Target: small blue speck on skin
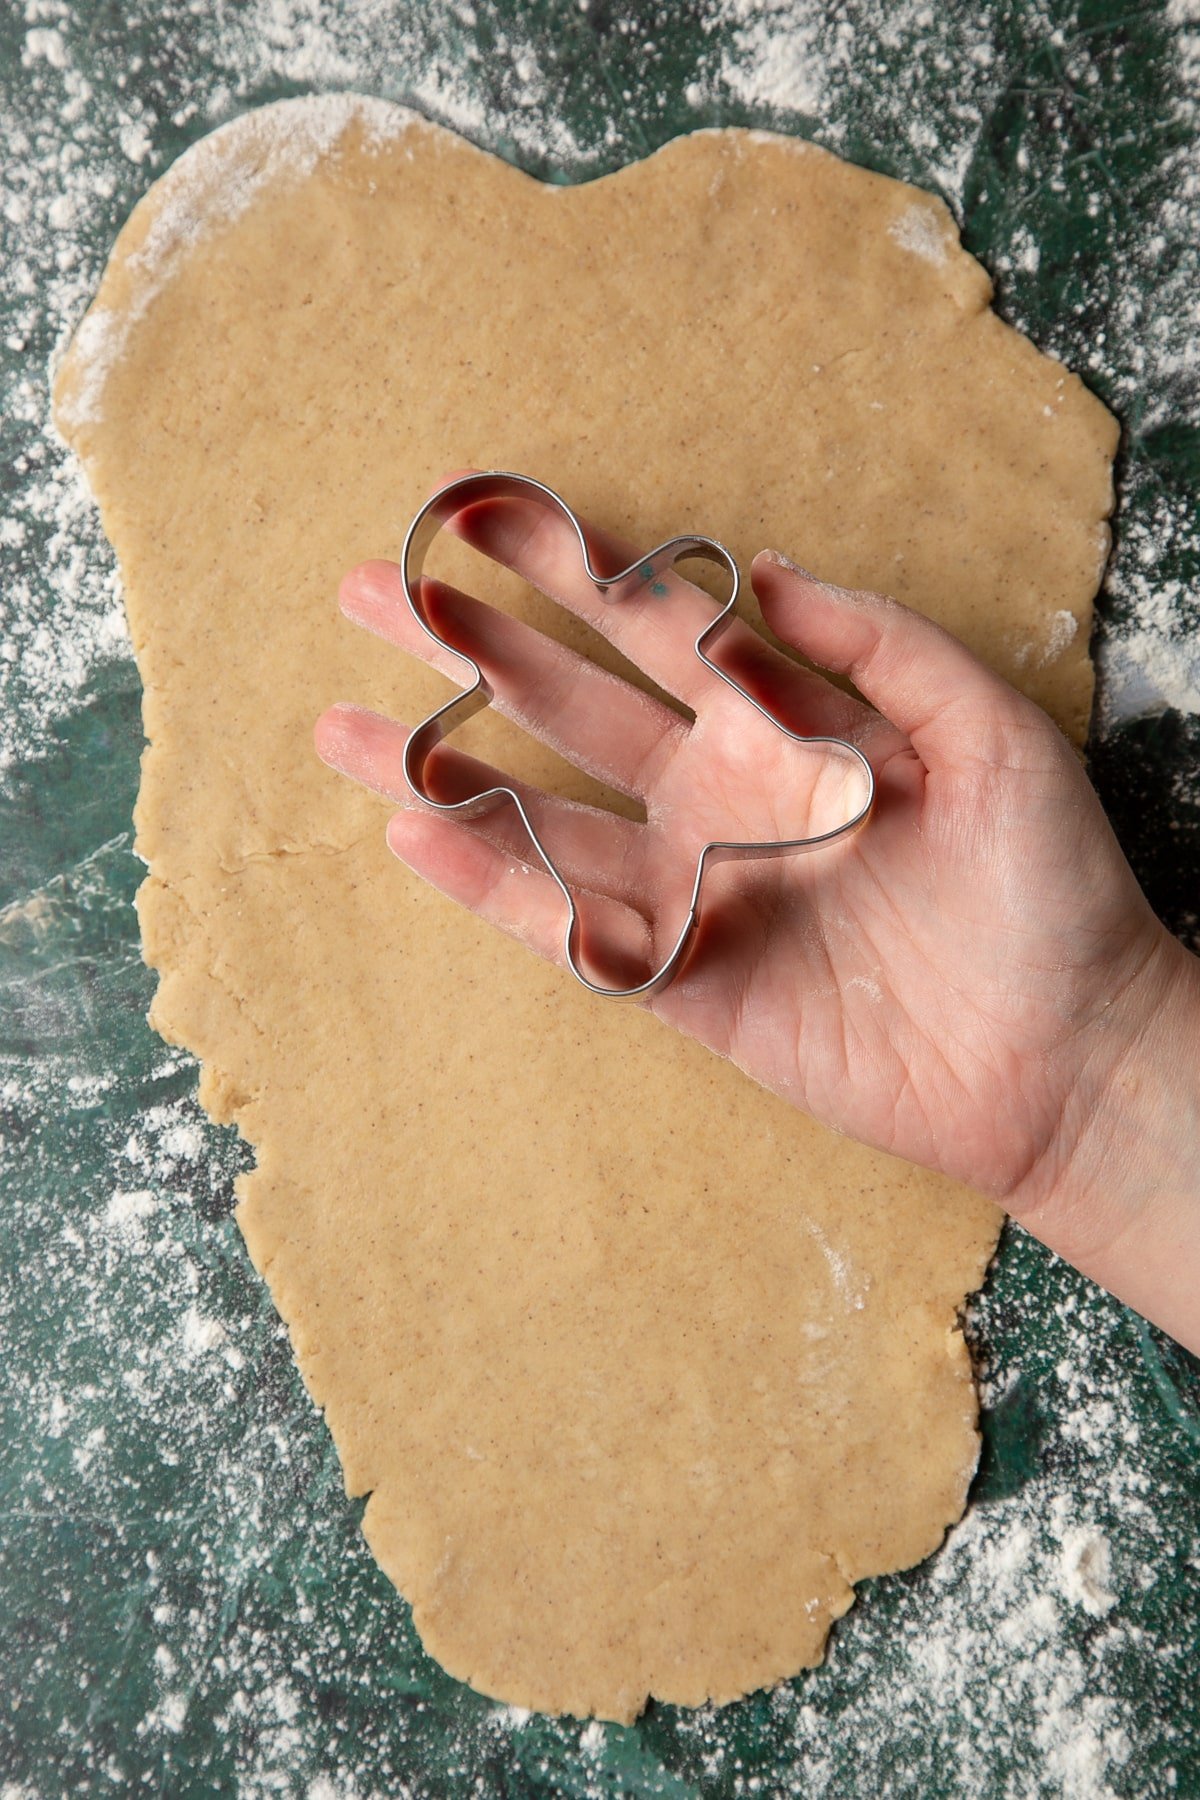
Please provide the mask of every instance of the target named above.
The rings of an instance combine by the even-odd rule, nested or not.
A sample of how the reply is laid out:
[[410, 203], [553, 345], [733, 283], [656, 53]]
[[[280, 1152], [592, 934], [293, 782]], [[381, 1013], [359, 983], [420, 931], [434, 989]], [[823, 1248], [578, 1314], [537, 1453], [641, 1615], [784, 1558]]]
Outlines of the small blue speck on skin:
[[648, 581], [652, 578], [655, 572], [653, 565], [648, 562], [642, 565], [639, 572], [643, 579]]
[[651, 587], [650, 592], [657, 597], [662, 597], [667, 595], [668, 591], [667, 585], [661, 581], [655, 581]]

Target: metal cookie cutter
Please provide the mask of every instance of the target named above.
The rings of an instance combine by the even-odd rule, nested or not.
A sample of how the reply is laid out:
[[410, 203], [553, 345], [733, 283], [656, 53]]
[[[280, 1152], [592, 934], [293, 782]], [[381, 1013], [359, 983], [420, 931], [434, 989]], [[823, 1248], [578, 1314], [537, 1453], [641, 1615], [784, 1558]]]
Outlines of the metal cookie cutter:
[[[713, 660], [708, 651], [734, 619], [740, 585], [739, 567], [729, 549], [713, 538], [695, 535], [672, 537], [613, 576], [596, 572], [580, 520], [559, 494], [535, 479], [506, 471], [483, 471], [457, 478], [436, 492], [418, 511], [407, 530], [400, 561], [402, 586], [410, 611], [426, 635], [470, 670], [471, 684], [419, 724], [407, 740], [403, 761], [405, 778], [414, 798], [437, 813], [460, 819], [477, 818], [508, 802], [516, 809], [536, 855], [563, 895], [567, 911], [563, 943], [566, 963], [577, 980], [594, 995], [616, 999], [644, 999], [661, 992], [682, 968], [699, 921], [704, 876], [711, 865], [734, 859], [757, 859], [809, 852], [846, 837], [864, 824], [873, 806], [875, 786], [871, 764], [855, 746], [837, 737], [806, 737], [791, 731]], [[617, 603], [646, 588], [683, 558], [700, 557], [725, 569], [733, 582], [730, 598], [693, 641], [698, 660], [789, 739], [855, 760], [865, 780], [865, 800], [850, 819], [816, 836], [762, 842], [710, 841], [699, 851], [686, 919], [668, 955], [643, 981], [624, 988], [591, 980], [581, 962], [581, 920], [576, 900], [515, 790], [500, 784], [458, 802], [436, 801], [428, 791], [424, 775], [431, 754], [447, 736], [490, 703], [494, 693], [480, 666], [471, 657], [447, 644], [430, 622], [421, 601], [421, 573], [430, 545], [446, 521], [472, 503], [490, 498], [534, 499], [567, 521], [578, 542], [583, 569], [602, 599]]]

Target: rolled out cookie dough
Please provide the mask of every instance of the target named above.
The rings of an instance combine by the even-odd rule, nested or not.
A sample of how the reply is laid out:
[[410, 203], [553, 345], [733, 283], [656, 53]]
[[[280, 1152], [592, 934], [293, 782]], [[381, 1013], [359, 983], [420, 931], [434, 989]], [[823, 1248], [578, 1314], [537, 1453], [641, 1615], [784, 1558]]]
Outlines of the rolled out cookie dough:
[[[687, 528], [715, 533], [744, 558], [770, 544], [841, 581], [887, 589], [937, 615], [1081, 737], [1090, 701], [1089, 606], [1106, 551], [1114, 421], [1079, 382], [992, 316], [988, 282], [937, 200], [800, 144], [744, 132], [697, 133], [618, 173], [574, 189], [542, 185], [402, 109], [344, 99], [285, 102], [232, 124], [189, 151], [133, 213], [58, 377], [57, 418], [83, 459], [122, 567], [149, 738], [137, 811], [144, 949], [161, 976], [152, 1020], [203, 1060], [203, 1104], [255, 1146], [237, 1217], [338, 1446], [350, 1494], [370, 1494], [364, 1530], [436, 1659], [484, 1692], [524, 1706], [631, 1719], [647, 1700], [724, 1701], [816, 1662], [858, 1579], [926, 1557], [961, 1511], [977, 1448], [975, 1394], [955, 1311], [986, 1268], [998, 1214], [978, 1197], [830, 1135], [643, 1012], [601, 1004], [415, 882], [384, 850], [384, 807], [319, 766], [310, 746], [313, 718], [338, 697], [413, 719], [447, 689], [436, 677], [341, 621], [333, 595], [347, 565], [397, 551], [406, 517], [448, 466], [513, 466], [553, 483], [586, 514], [646, 544]], [[488, 714], [474, 740], [511, 767], [592, 798], [592, 784]], [[578, 629], [495, 571], [448, 558], [442, 571], [579, 641]]]

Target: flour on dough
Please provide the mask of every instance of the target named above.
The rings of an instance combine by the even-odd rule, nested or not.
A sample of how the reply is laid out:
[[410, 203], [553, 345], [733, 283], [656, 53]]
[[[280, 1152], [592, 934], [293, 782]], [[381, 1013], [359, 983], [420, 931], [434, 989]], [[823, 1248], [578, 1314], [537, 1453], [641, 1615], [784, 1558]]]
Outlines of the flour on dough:
[[[715, 533], [746, 560], [765, 543], [840, 581], [889, 590], [937, 615], [1082, 737], [1091, 697], [1087, 622], [1108, 539], [1114, 422], [1080, 382], [993, 317], [986, 274], [960, 247], [941, 202], [801, 144], [738, 131], [695, 134], [616, 174], [574, 189], [542, 185], [402, 109], [343, 98], [284, 102], [228, 126], [181, 157], [128, 222], [57, 382], [57, 418], [82, 457], [121, 563], [150, 739], [137, 809], [138, 844], [151, 869], [138, 901], [147, 956], [160, 973], [153, 1022], [203, 1059], [203, 1103], [255, 1147], [237, 1216], [331, 1430], [375, 1556], [409, 1600], [426, 1646], [453, 1674], [514, 1705], [631, 1720], [647, 1700], [723, 1702], [816, 1662], [858, 1579], [926, 1557], [961, 1512], [977, 1449], [975, 1395], [956, 1312], [985, 1269], [998, 1229], [995, 1209], [950, 1184], [833, 1137], [643, 1012], [606, 1006], [416, 883], [385, 852], [383, 806], [320, 767], [310, 746], [313, 719], [344, 697], [412, 720], [447, 690], [439, 679], [341, 620], [334, 591], [346, 566], [398, 550], [405, 519], [448, 467], [512, 466], [551, 482], [587, 515], [647, 544], [686, 528]], [[594, 799], [592, 784], [488, 714], [476, 744], [524, 774]], [[448, 559], [444, 573], [550, 624], [515, 581]]]

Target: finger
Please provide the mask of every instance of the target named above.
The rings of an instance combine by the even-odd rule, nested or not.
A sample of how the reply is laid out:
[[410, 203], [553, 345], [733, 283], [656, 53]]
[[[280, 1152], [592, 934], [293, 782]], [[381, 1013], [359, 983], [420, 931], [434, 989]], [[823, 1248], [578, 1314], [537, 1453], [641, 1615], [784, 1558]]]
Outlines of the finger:
[[745, 693], [754, 699], [788, 730], [801, 737], [836, 737], [852, 742], [877, 757], [902, 744], [902, 735], [874, 709], [814, 671], [802, 669], [762, 640], [755, 631], [745, 633], [750, 643], [736, 642], [730, 654], [721, 641], [713, 657]]
[[[500, 710], [590, 775], [629, 795], [644, 798], [656, 772], [686, 737], [687, 724], [667, 706], [533, 628], [441, 582], [425, 576], [421, 596], [432, 626], [447, 643], [469, 656], [484, 669]], [[460, 659], [441, 650], [417, 622], [405, 598], [398, 565], [377, 560], [359, 565], [343, 578], [338, 599], [347, 616], [431, 664], [461, 685], [465, 675]]]
[[994, 762], [1011, 757], [1014, 728], [1028, 724], [1029, 703], [947, 631], [923, 615], [887, 597], [864, 591], [837, 588], [799, 569], [775, 551], [763, 551], [752, 564], [752, 581], [766, 619], [776, 633], [823, 667], [848, 676], [881, 713], [908, 736], [927, 767], [953, 769], [970, 760]]
[[[578, 543], [565, 518], [534, 500], [506, 498], [478, 501], [449, 519], [447, 528], [485, 554], [506, 565], [593, 626], [662, 687], [695, 710], [711, 695], [715, 678], [695, 654], [695, 638], [719, 611], [716, 600], [675, 571], [664, 572], [651, 586], [624, 599], [603, 599], [583, 570]], [[743, 659], [760, 671], [769, 667], [780, 684], [794, 676], [797, 694], [802, 691], [802, 673], [741, 621], [735, 621], [721, 634], [715, 660], [732, 669]], [[594, 565], [607, 573], [616, 574], [636, 561], [639, 547], [582, 520]]]
[[[388, 845], [412, 870], [452, 899], [560, 967], [566, 966], [564, 939], [568, 915], [562, 892], [542, 868], [514, 858], [476, 833], [471, 827], [421, 811], [398, 813], [388, 825]], [[646, 977], [652, 947], [650, 926], [644, 916], [610, 897], [575, 890], [581, 925], [581, 954], [586, 973], [605, 986], [632, 986]]]
[[[486, 763], [444, 745], [437, 748], [426, 765], [432, 798], [444, 803], [468, 798], [500, 784], [516, 790], [547, 850], [568, 880], [636, 904], [641, 826], [603, 810], [580, 805], [518, 781]], [[367, 709], [341, 705], [330, 709], [318, 720], [313, 739], [322, 761], [375, 791], [414, 810], [421, 806], [408, 787], [403, 764], [404, 749], [410, 734], [407, 728]], [[464, 827], [510, 857], [527, 859], [535, 854], [519, 816], [511, 805], [503, 804]]]

